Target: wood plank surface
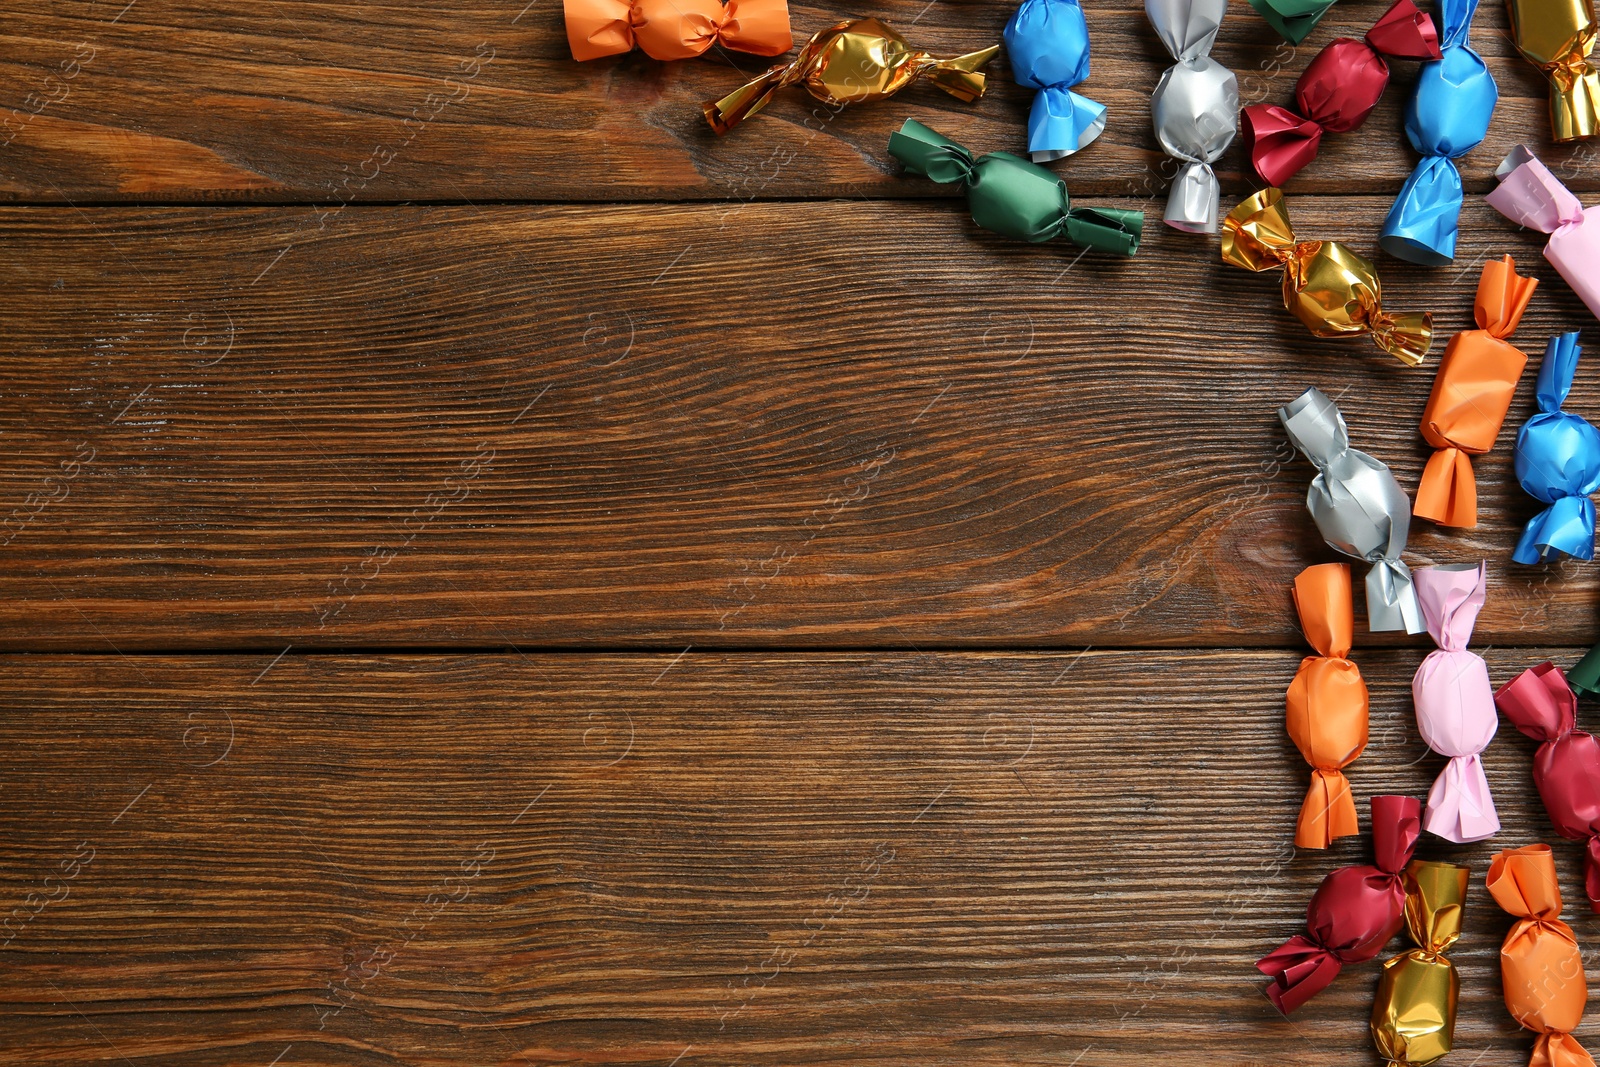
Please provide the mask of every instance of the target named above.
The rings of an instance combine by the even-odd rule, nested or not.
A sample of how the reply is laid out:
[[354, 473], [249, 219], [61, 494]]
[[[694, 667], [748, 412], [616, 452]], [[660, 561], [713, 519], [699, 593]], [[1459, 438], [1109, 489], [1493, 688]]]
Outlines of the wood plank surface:
[[[1411, 490], [1428, 453], [1416, 429], [1437, 360], [1406, 370], [1361, 340], [1315, 340], [1281, 309], [1276, 280], [1219, 264], [1214, 247], [1151, 224], [1147, 249], [1130, 262], [978, 233], [955, 204], [833, 204], [351, 208], [321, 227], [309, 208], [0, 211], [8, 366], [0, 409], [0, 497], [9, 513], [0, 554], [0, 641], [13, 650], [430, 646], [984, 645], [1299, 645], [1285, 590], [1300, 567], [1328, 559], [1302, 503], [1313, 469], [1289, 450], [1273, 411], [1312, 383], [1339, 399], [1358, 445], [1386, 460]], [[1511, 478], [1514, 431], [1533, 409], [1531, 366], [1498, 450], [1477, 462], [1483, 525], [1451, 533], [1419, 521], [1409, 557], [1414, 564], [1489, 558], [1492, 578], [1481, 643], [1592, 642], [1600, 577], [1584, 564], [1515, 567], [1508, 553], [1535, 504]], [[1543, 282], [1518, 336], [1536, 361], [1550, 333], [1595, 324], [1538, 254], [1539, 243], [1475, 202], [1467, 210], [1459, 267], [1433, 271], [1382, 261], [1390, 308], [1433, 308], [1442, 338], [1468, 325], [1480, 260], [1509, 250]], [[1302, 232], [1372, 248], [1378, 199], [1306, 197], [1291, 204]], [[1600, 377], [1590, 356], [1570, 398], [1572, 411], [1600, 413]]]
[[[1365, 1031], [1376, 968], [1355, 967], [1289, 1021], [1270, 1008], [1252, 961], [1300, 928], [1306, 899], [1327, 870], [1365, 857], [1365, 837], [1317, 854], [1289, 846], [1306, 773], [1282, 732], [1282, 696], [1299, 658], [1289, 650], [1056, 654], [800, 654], [132, 657], [7, 657], [0, 661], [0, 740], [8, 754], [0, 896], [11, 916], [0, 986], [0, 1058], [9, 1063], [314, 1064], [1060, 1064], [1375, 1063]], [[1463, 978], [1456, 1061], [1487, 1067], [1525, 1063], [1529, 1044], [1501, 1005], [1496, 950], [1509, 923], [1482, 889], [1488, 858], [1497, 848], [1552, 838], [1528, 780], [1532, 743], [1505, 726], [1484, 757], [1506, 827], [1494, 841], [1462, 847], [1425, 837], [1420, 855], [1468, 863], [1474, 870], [1464, 938], [1453, 954]], [[1372, 745], [1350, 771], [1355, 790], [1423, 793], [1442, 763], [1418, 741], [1410, 710], [1411, 650], [1358, 651], [1373, 696]], [[1569, 917], [1587, 951], [1600, 944], [1600, 920], [1582, 907], [1577, 846], [1555, 841]], [[1569, 664], [1577, 648], [1490, 651], [1496, 682], [1549, 654]], [[1578, 1032], [1593, 1047], [1600, 1029], [1592, 1017]]]
[[[833, 113], [795, 91], [725, 139], [712, 136], [698, 109], [765, 67], [767, 61], [722, 51], [702, 60], [662, 64], [639, 55], [580, 64], [572, 61], [556, 0], [452, 6], [447, 15], [423, 0], [367, 5], [279, 0], [242, 7], [201, 0], [113, 2], [14, 0], [0, 17], [0, 198], [28, 201], [243, 200], [342, 202], [484, 199], [582, 200], [681, 199], [743, 200], [823, 196], [929, 197], [942, 191], [900, 178], [885, 151], [888, 135], [910, 114], [980, 150], [1021, 150], [1030, 93], [1014, 84], [1004, 55], [989, 66], [991, 90], [979, 104], [964, 106], [928, 87], [915, 87], [894, 100]], [[1173, 169], [1150, 132], [1148, 95], [1168, 62], [1138, 3], [1086, 5], [1093, 47], [1093, 74], [1080, 90], [1110, 107], [1109, 128], [1096, 144], [1059, 167], [1077, 189], [1097, 195], [1143, 196], [1164, 186]], [[1600, 170], [1592, 147], [1549, 147], [1545, 83], [1513, 50], [1502, 4], [1483, 3], [1472, 38], [1499, 83], [1501, 98], [1489, 139], [1462, 162], [1468, 186], [1482, 192], [1509, 147], [1529, 139], [1581, 190], [1600, 190]], [[1238, 74], [1244, 103], [1288, 103], [1299, 71], [1334, 36], [1363, 34], [1388, 6], [1383, 0], [1345, 0], [1298, 47], [1286, 45], [1240, 0], [1223, 28], [1214, 56]], [[1402, 134], [1402, 113], [1417, 64], [1399, 61], [1390, 92], [1361, 132], [1329, 141], [1321, 158], [1291, 185], [1301, 191], [1394, 192], [1416, 161]], [[859, 13], [888, 17], [920, 47], [952, 55], [995, 43], [1015, 5], [974, 0], [887, 0]], [[798, 40], [849, 14], [846, 9], [804, 4], [791, 9]], [[1218, 166], [1229, 193], [1248, 191], [1237, 145]]]

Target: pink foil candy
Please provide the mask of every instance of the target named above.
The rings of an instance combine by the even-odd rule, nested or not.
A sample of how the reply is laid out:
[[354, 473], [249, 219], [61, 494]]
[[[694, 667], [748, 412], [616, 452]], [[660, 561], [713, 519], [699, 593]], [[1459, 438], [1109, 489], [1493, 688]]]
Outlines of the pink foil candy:
[[1600, 318], [1600, 208], [1585, 210], [1578, 199], [1524, 146], [1518, 146], [1507, 156], [1495, 173], [1500, 183], [1485, 199], [1500, 213], [1518, 224], [1550, 234], [1543, 254], [1594, 314]]
[[1465, 648], [1485, 599], [1486, 568], [1483, 563], [1475, 565], [1439, 566], [1417, 569], [1413, 578], [1427, 630], [1439, 647], [1425, 658], [1413, 678], [1413, 692], [1418, 729], [1431, 750], [1451, 758], [1429, 792], [1423, 820], [1424, 830], [1458, 844], [1491, 838], [1501, 828], [1479, 755], [1494, 737], [1499, 720], [1485, 661]]

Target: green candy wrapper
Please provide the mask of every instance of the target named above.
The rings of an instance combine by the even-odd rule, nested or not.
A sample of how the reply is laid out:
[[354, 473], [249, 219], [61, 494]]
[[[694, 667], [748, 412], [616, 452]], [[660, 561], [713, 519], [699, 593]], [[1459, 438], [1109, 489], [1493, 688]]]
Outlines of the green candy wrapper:
[[1288, 42], [1298, 44], [1304, 39], [1333, 4], [1334, 0], [1249, 0], [1250, 4], [1266, 22]]
[[994, 152], [975, 159], [966, 148], [910, 118], [889, 140], [889, 152], [909, 170], [941, 184], [963, 183], [972, 217], [977, 226], [1008, 237], [1036, 243], [1064, 236], [1079, 246], [1130, 256], [1138, 250], [1143, 225], [1143, 211], [1111, 208], [1072, 208], [1065, 183], [1052, 171], [1010, 153]]
[[1600, 696], [1600, 644], [1597, 644], [1565, 675], [1570, 688], [1579, 695]]

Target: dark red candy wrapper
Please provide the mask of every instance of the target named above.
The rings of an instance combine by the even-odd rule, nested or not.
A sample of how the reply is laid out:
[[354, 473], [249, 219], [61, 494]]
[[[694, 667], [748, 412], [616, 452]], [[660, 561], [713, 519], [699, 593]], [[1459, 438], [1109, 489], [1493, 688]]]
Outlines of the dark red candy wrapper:
[[1383, 56], [1437, 60], [1442, 57], [1434, 22], [1410, 0], [1398, 0], [1361, 40], [1338, 37], [1314, 57], [1296, 83], [1296, 111], [1277, 105], [1253, 105], [1242, 111], [1240, 131], [1254, 170], [1270, 186], [1280, 186], [1316, 157], [1323, 133], [1346, 133], [1359, 127], [1377, 104], [1389, 81], [1389, 68]]
[[1520, 732], [1542, 743], [1534, 756], [1533, 778], [1554, 828], [1565, 838], [1586, 842], [1585, 888], [1592, 910], [1600, 914], [1600, 741], [1587, 732], [1576, 729], [1576, 698], [1561, 670], [1548, 661], [1521, 673], [1495, 693], [1496, 706]]
[[1373, 960], [1402, 925], [1405, 896], [1403, 872], [1410, 860], [1420, 833], [1421, 802], [1413, 797], [1382, 795], [1371, 797], [1371, 822], [1375, 864], [1340, 868], [1329, 873], [1313, 895], [1307, 910], [1307, 933], [1294, 936], [1256, 963], [1259, 970], [1273, 980], [1266, 989], [1268, 997], [1284, 1013], [1292, 1012], [1328, 985], [1346, 964]]

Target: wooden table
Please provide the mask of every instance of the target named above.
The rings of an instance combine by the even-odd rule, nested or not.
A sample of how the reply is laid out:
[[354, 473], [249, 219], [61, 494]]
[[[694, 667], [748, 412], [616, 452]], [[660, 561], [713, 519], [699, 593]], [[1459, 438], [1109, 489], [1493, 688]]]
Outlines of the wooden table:
[[[1287, 448], [1273, 411], [1312, 383], [1338, 398], [1355, 438], [1413, 488], [1427, 454], [1416, 427], [1437, 361], [1408, 371], [1364, 344], [1313, 340], [1278, 305], [1276, 280], [1222, 266], [1215, 244], [1159, 225], [1170, 163], [1152, 143], [1147, 96], [1167, 60], [1135, 5], [1089, 3], [1095, 70], [1083, 91], [1111, 107], [1106, 135], [1059, 168], [1076, 197], [1148, 210], [1145, 246], [1131, 262], [979, 233], [947, 190], [898, 173], [885, 141], [909, 114], [979, 150], [1019, 150], [1028, 98], [997, 61], [988, 97], [967, 107], [926, 88], [835, 115], [794, 92], [721, 141], [697, 110], [762, 66], [752, 57], [572, 62], [555, 0], [467, 5], [14, 0], [0, 16], [0, 265], [3, 696], [1, 1063], [152, 1064], [1125, 1065], [1375, 1063], [1365, 1029], [1376, 969], [1354, 968], [1290, 1021], [1270, 1008], [1251, 963], [1294, 931], [1322, 874], [1368, 855], [1364, 837], [1298, 854], [1289, 843], [1307, 772], [1282, 731], [1282, 695], [1303, 652], [1286, 589], [1300, 567], [1329, 559], [1302, 504], [1311, 468]], [[1503, 93], [1490, 139], [1462, 162], [1469, 193], [1457, 265], [1430, 271], [1378, 256], [1392, 309], [1433, 309], [1441, 340], [1467, 325], [1480, 261], [1509, 251], [1542, 282], [1518, 338], [1535, 358], [1552, 332], [1597, 325], [1538, 254], [1540, 243], [1481, 205], [1497, 160], [1525, 140], [1591, 202], [1600, 185], [1592, 150], [1549, 146], [1542, 79], [1513, 54], [1500, 7], [1486, 2], [1474, 36]], [[1478, 465], [1483, 525], [1463, 532], [1416, 524], [1412, 564], [1490, 560], [1490, 597], [1475, 639], [1498, 682], [1547, 656], [1567, 665], [1597, 636], [1595, 567], [1510, 565], [1516, 530], [1536, 510], [1511, 477], [1511, 429]], [[1481, 887], [1495, 849], [1553, 837], [1528, 781], [1532, 744], [1506, 726], [1485, 756], [1506, 829], [1477, 847], [1424, 840], [1421, 854], [1473, 865], [1456, 1054], [1460, 1065], [1522, 1064], [1531, 1042], [1501, 1006], [1496, 951], [1508, 923]], [[1413, 64], [1397, 63], [1395, 88], [1362, 132], [1331, 141], [1289, 191], [1297, 226], [1374, 253], [1379, 222], [1414, 160], [1400, 129]], [[1350, 773], [1357, 794], [1424, 791], [1442, 764], [1416, 736], [1407, 681], [1429, 642], [1361, 631], [1356, 656], [1373, 690], [1372, 745]], [[1245, 102], [1283, 101], [1316, 47], [1372, 24], [1384, 5], [1347, 0], [1297, 49], [1238, 4], [1214, 54], [1239, 73]], [[960, 53], [997, 40], [1010, 3], [887, 0], [876, 8], [931, 51]], [[1588, 950], [1600, 949], [1600, 922], [1582, 907], [1577, 846], [1557, 842], [1569, 915]], [[1600, 419], [1600, 372], [1590, 358], [1569, 407]], [[1224, 209], [1250, 189], [1237, 148], [1223, 159]], [[850, 11], [804, 5], [792, 12], [801, 37]], [[1512, 428], [1531, 412], [1532, 372], [1513, 403]]]

